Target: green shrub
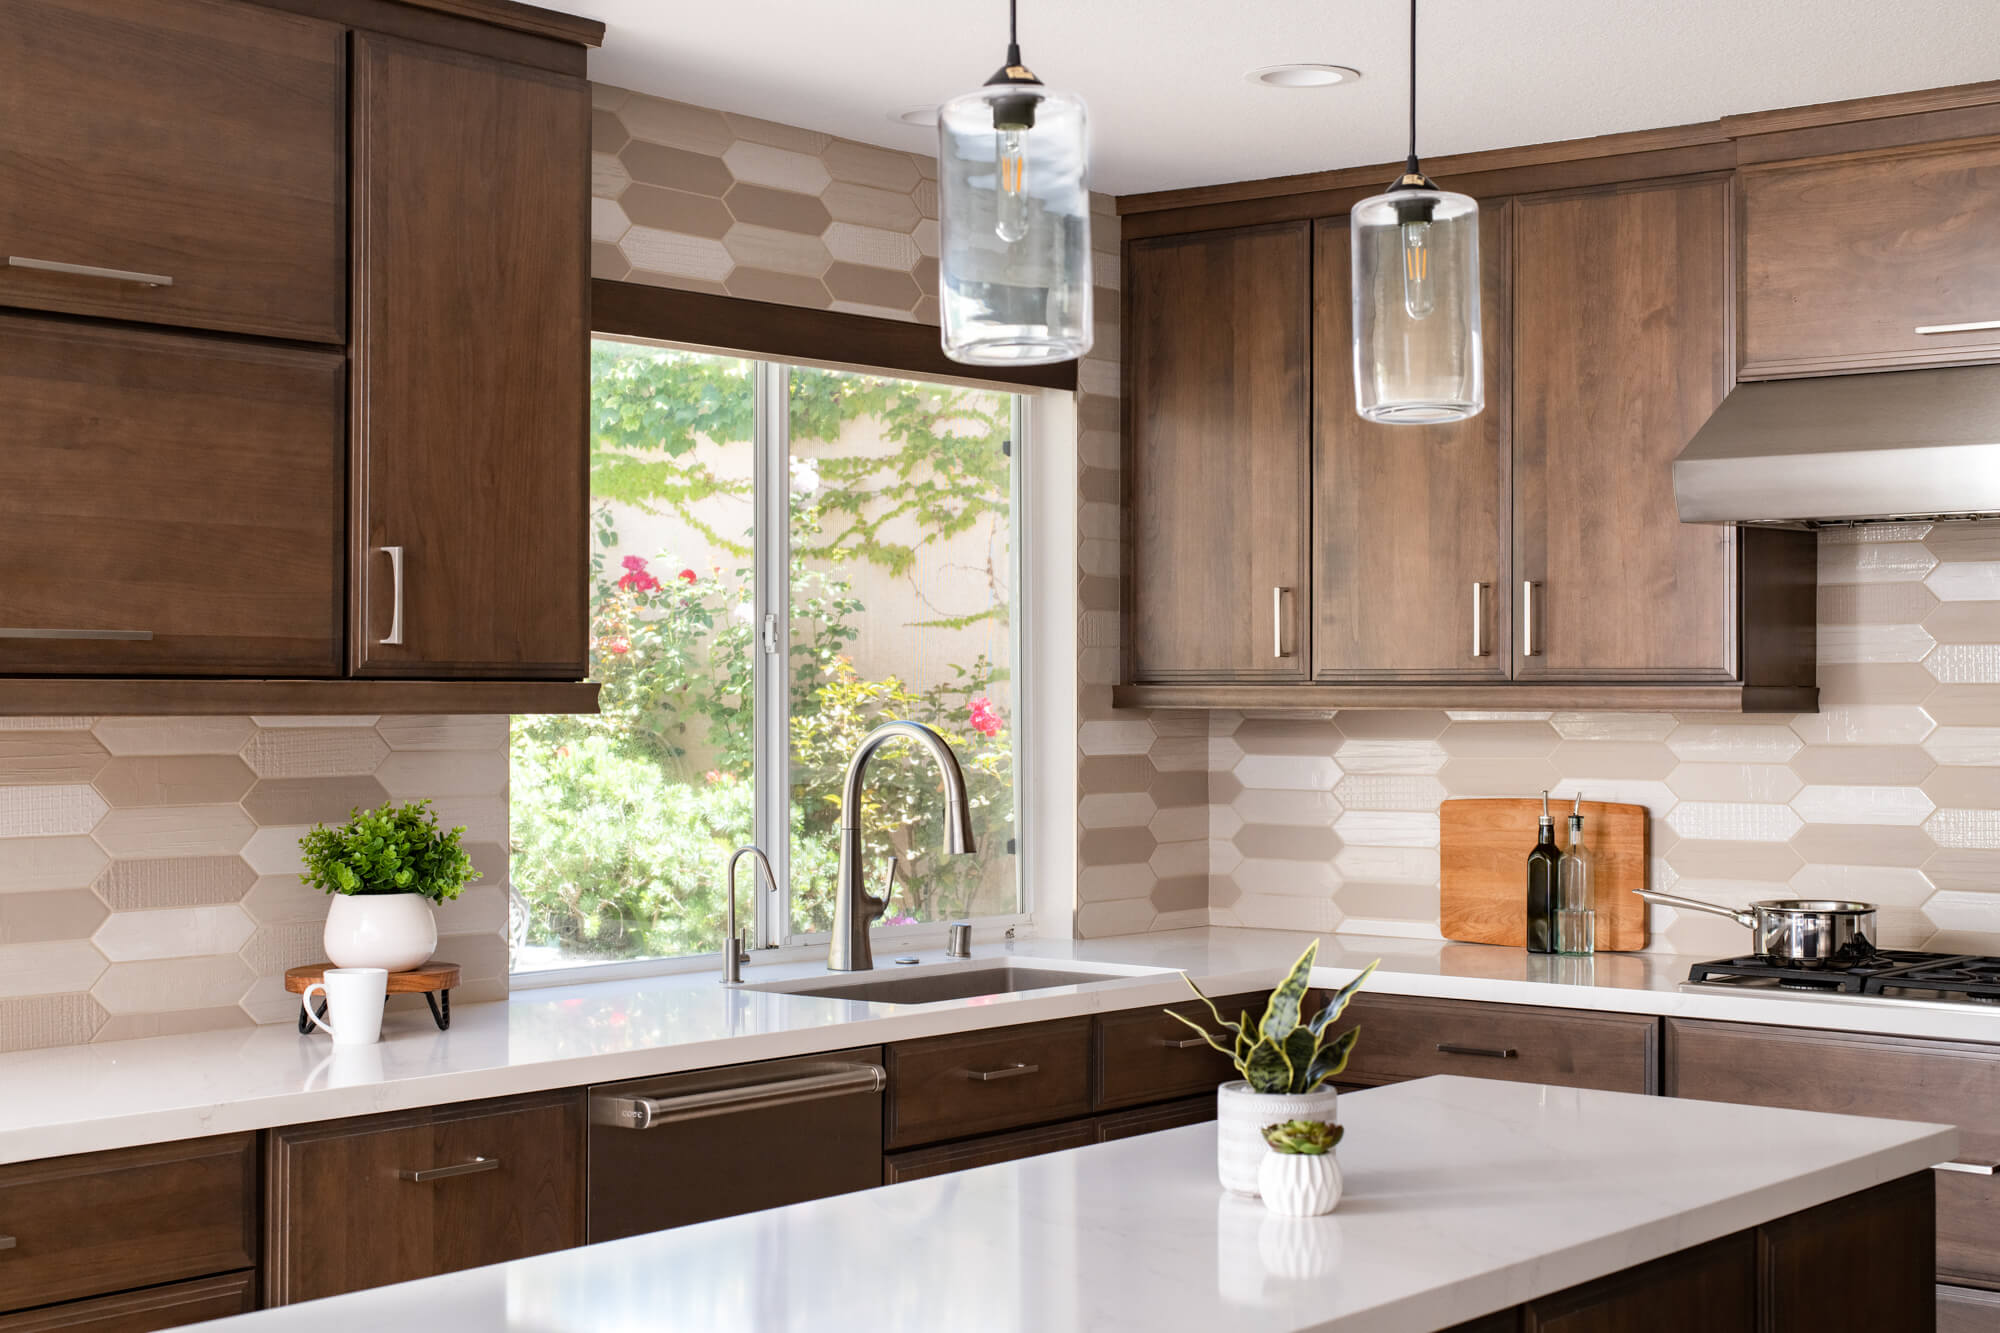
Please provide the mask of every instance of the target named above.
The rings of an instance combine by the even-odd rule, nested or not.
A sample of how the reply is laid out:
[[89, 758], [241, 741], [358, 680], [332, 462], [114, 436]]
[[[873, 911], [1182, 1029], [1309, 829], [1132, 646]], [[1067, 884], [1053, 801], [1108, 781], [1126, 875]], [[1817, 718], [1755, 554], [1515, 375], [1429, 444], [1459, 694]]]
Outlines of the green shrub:
[[352, 810], [349, 822], [334, 829], [318, 824], [299, 841], [306, 868], [301, 880], [330, 894], [355, 895], [416, 894], [440, 903], [457, 897], [465, 883], [481, 877], [459, 843], [465, 828], [441, 829], [427, 800], [397, 806], [392, 802], [367, 812]]

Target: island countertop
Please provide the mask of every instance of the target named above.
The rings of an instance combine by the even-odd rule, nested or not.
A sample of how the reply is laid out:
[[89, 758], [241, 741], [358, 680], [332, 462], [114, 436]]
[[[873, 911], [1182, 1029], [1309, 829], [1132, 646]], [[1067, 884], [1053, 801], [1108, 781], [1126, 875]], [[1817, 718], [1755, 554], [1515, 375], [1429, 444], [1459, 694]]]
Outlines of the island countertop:
[[1331, 1217], [1286, 1220], [1217, 1186], [1214, 1125], [1193, 1126], [202, 1324], [215, 1333], [351, 1333], [358, 1329], [464, 1333], [616, 1333], [676, 1329], [889, 1333], [940, 1328], [1042, 1333], [1225, 1329], [1251, 1333], [1421, 1333], [1551, 1294], [1925, 1169], [1954, 1155], [1957, 1131], [1943, 1126], [1441, 1076], [1342, 1096], [1344, 1199]]

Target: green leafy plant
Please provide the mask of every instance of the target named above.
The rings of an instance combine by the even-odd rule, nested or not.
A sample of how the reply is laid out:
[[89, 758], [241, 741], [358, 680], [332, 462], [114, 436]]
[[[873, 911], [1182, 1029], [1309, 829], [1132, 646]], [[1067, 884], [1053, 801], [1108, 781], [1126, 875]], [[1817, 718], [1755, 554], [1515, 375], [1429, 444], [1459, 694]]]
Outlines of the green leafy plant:
[[456, 898], [465, 884], [481, 877], [459, 842], [465, 828], [441, 829], [427, 799], [399, 806], [392, 802], [370, 811], [351, 810], [349, 822], [334, 829], [318, 824], [299, 840], [306, 868], [302, 881], [329, 894], [355, 895], [416, 894], [440, 903]]
[[1206, 1006], [1221, 1031], [1216, 1033], [1169, 1009], [1168, 1013], [1201, 1035], [1210, 1046], [1229, 1057], [1254, 1092], [1299, 1094], [1316, 1090], [1344, 1070], [1360, 1032], [1357, 1026], [1333, 1037], [1330, 1026], [1378, 966], [1378, 959], [1332, 995], [1319, 1012], [1306, 1021], [1302, 1009], [1319, 944], [1316, 939], [1299, 957], [1284, 980], [1271, 993], [1261, 1019], [1253, 1025], [1247, 1010], [1235, 1021], [1228, 1021], [1190, 978], [1184, 978]]
[[1319, 1156], [1331, 1153], [1344, 1136], [1344, 1126], [1317, 1120], [1295, 1119], [1263, 1127], [1261, 1133], [1269, 1147], [1274, 1151], [1282, 1154]]

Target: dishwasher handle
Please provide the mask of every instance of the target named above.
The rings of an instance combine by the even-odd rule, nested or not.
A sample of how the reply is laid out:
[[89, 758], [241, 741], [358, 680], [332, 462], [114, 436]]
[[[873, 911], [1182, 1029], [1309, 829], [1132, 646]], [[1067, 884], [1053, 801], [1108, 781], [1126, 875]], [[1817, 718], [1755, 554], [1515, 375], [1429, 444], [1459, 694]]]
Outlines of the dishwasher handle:
[[829, 1067], [824, 1071], [792, 1078], [737, 1085], [663, 1097], [604, 1094], [593, 1095], [590, 1100], [591, 1123], [641, 1131], [661, 1125], [747, 1111], [767, 1109], [835, 1097], [860, 1094], [879, 1094], [887, 1085], [885, 1068], [875, 1063], [857, 1062]]

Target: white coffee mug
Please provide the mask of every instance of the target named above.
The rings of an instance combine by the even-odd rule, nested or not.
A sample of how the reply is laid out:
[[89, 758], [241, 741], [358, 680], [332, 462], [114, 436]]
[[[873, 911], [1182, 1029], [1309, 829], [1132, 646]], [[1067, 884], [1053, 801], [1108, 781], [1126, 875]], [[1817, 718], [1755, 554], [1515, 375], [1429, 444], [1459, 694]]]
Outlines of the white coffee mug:
[[[323, 981], [310, 984], [300, 998], [311, 1022], [331, 1034], [336, 1045], [366, 1045], [378, 1042], [386, 995], [388, 970], [380, 968], [329, 968], [323, 974]], [[324, 996], [329, 1017], [323, 1019], [313, 1008], [314, 992]]]

